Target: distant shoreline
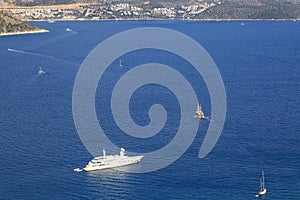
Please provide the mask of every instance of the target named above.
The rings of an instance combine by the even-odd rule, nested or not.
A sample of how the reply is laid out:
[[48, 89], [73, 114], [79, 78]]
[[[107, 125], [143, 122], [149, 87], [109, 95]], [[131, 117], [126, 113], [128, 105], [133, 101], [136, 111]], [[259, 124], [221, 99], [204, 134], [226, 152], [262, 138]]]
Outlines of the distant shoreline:
[[39, 20], [26, 20], [26, 22], [47, 22], [52, 23], [59, 22], [78, 21], [119, 21], [186, 21], [190, 22], [195, 21], [300, 21], [300, 19], [85, 19], [82, 18], [78, 19], [57, 19], [50, 22], [48, 22], [50, 21], [45, 19]]
[[[102, 19], [98, 20], [90, 19], [58, 19], [60, 20], [55, 20], [51, 23], [59, 22], [78, 21], [82, 22], [87, 21], [114, 21], [116, 22], [121, 21], [119, 22], [126, 21], [175, 21], [198, 22], [224, 22], [229, 21], [227, 22], [234, 21], [299, 21], [300, 19]], [[0, 37], [3, 36], [21, 35], [28, 34], [46, 33], [50, 31], [45, 29], [40, 29], [40, 30], [16, 32], [2, 33], [0, 33]], [[47, 22], [50, 20], [27, 20], [27, 22]]]
[[0, 37], [3, 36], [19, 35], [27, 34], [31, 34], [44, 33], [49, 32], [49, 30], [43, 29], [39, 30], [29, 31], [16, 32], [0, 33]]

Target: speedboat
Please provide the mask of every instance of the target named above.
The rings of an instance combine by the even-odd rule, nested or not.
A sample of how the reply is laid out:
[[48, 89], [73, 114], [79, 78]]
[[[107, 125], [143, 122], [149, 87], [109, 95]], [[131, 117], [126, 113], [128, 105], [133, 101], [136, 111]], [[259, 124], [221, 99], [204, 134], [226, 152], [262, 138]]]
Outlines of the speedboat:
[[79, 172], [83, 171], [83, 170], [79, 168], [75, 168], [74, 171], [75, 172]]

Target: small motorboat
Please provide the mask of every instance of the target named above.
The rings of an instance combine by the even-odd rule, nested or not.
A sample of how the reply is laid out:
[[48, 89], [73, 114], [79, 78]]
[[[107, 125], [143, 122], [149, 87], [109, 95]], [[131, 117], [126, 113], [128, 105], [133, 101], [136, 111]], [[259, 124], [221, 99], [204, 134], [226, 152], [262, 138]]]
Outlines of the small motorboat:
[[74, 171], [75, 172], [79, 172], [83, 171], [83, 170], [79, 168], [75, 168]]

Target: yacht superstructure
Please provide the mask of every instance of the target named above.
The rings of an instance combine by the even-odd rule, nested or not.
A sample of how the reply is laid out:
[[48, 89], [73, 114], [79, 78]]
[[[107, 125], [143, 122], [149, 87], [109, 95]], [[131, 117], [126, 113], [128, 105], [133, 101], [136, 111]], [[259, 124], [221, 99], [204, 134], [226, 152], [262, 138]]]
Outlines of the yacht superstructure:
[[119, 167], [129, 165], [136, 163], [139, 163], [143, 156], [126, 156], [125, 153], [125, 149], [123, 148], [120, 149], [120, 154], [118, 155], [106, 155], [106, 153], [104, 149], [103, 150], [103, 156], [96, 157], [94, 158], [90, 161], [88, 163], [83, 169], [85, 171], [101, 170], [104, 169]]

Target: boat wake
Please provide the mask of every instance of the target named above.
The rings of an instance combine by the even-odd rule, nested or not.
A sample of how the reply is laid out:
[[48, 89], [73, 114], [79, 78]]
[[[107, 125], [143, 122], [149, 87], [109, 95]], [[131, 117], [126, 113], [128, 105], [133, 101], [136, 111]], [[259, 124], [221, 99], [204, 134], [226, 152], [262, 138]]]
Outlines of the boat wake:
[[52, 58], [52, 59], [57, 57], [49, 56], [44, 54], [32, 52], [19, 50], [15, 49], [8, 48], [8, 51], [13, 52], [19, 53], [32, 55], [44, 57]]
[[[208, 120], [209, 122], [213, 122], [213, 120], [209, 117], [205, 117], [201, 120]], [[194, 118], [200, 119], [199, 118], [197, 115], [194, 115]]]
[[[63, 59], [57, 57], [44, 54], [40, 53], [33, 52], [20, 50], [11, 48], [6, 49], [11, 52], [24, 54], [36, 56], [52, 59], [59, 60], [57, 61], [62, 61], [62, 62], [74, 65], [81, 65], [78, 63], [76, 63]], [[48, 39], [45, 41], [34, 45], [33, 48], [37, 49], [38, 48], [49, 45], [50, 44], [54, 43], [67, 38], [75, 35], [79, 33], [70, 29], [68, 32], [68, 34], [62, 34], [56, 37]]]
[[37, 56], [46, 58], [53, 59], [68, 63], [69, 64], [73, 64], [78, 65], [78, 63], [75, 63], [70, 61], [55, 57], [56, 56], [51, 56], [44, 54], [27, 51], [24, 51], [10, 48], [6, 49], [11, 52], [19, 53], [24, 54]]
[[31, 54], [33, 54], [31, 52], [27, 52], [14, 49], [8, 48], [8, 51], [20, 53]]
[[68, 32], [69, 32], [73, 35], [77, 34], [79, 33], [69, 28], [64, 29]]
[[212, 122], [213, 120], [209, 117], [205, 117], [204, 119], [209, 121]]

